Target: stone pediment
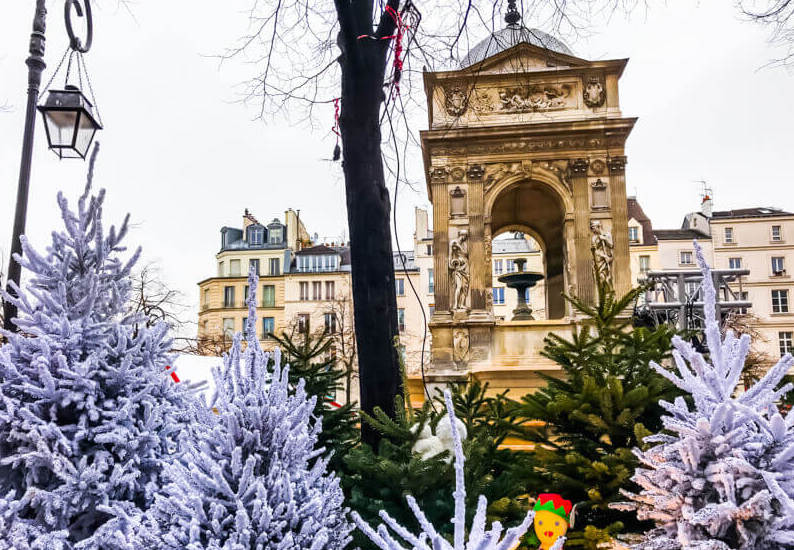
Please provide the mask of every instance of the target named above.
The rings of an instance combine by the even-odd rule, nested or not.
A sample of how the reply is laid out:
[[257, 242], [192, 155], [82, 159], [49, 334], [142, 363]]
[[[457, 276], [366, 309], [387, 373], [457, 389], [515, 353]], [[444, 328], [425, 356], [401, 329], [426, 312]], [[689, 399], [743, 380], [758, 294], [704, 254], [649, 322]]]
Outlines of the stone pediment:
[[591, 62], [573, 56], [525, 43], [521, 43], [491, 57], [460, 70], [461, 76], [468, 74], [474, 76], [486, 74], [509, 74], [560, 69], [587, 67]]

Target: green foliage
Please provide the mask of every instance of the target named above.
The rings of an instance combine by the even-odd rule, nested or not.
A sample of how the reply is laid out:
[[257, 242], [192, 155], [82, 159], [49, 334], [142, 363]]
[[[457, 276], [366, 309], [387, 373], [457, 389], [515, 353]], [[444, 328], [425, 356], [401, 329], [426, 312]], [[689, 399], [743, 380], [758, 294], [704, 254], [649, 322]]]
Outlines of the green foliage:
[[630, 449], [642, 446], [643, 437], [662, 430], [659, 399], [672, 400], [678, 393], [673, 386], [649, 367], [650, 361], [661, 362], [668, 358], [673, 331], [667, 324], [654, 329], [631, 328], [631, 316], [626, 314], [644, 289], [636, 288], [619, 298], [607, 281], [597, 280], [598, 300], [594, 306], [574, 297], [565, 296], [577, 313], [584, 317], [582, 325], [567, 339], [555, 334], [548, 334], [542, 354], [563, 367], [564, 378], [545, 376], [546, 386], [535, 393], [523, 397], [514, 414], [539, 421], [521, 426], [519, 435], [535, 444], [533, 458], [542, 482], [532, 493], [551, 492], [558, 493], [578, 505], [575, 529], [571, 530], [567, 547], [593, 549], [621, 530], [645, 530], [634, 514], [610, 510], [607, 505], [621, 499], [619, 489], [632, 489], [631, 477], [638, 462]]
[[273, 336], [279, 344], [284, 355], [282, 362], [290, 365], [289, 377], [291, 383], [296, 384], [300, 378], [304, 380], [307, 394], [318, 396], [313, 414], [322, 420], [322, 430], [318, 439], [318, 447], [324, 447], [327, 453], [332, 453], [329, 464], [329, 470], [340, 471], [345, 456], [357, 444], [359, 437], [357, 410], [354, 403], [338, 404], [335, 400], [336, 395], [342, 390], [345, 371], [337, 365], [330, 351], [333, 341], [325, 334], [306, 335], [300, 334], [294, 338], [283, 332], [280, 337]]
[[[432, 523], [442, 527], [442, 534], [451, 537], [454, 528], [450, 520], [455, 509], [451, 494], [454, 483], [454, 474], [448, 451], [425, 460], [412, 450], [423, 428], [428, 425], [434, 432], [445, 411], [440, 390], [434, 398], [435, 406], [429, 402], [417, 411], [406, 407], [403, 398], [398, 396], [396, 404], [397, 418], [393, 420], [378, 410], [373, 418], [364, 414], [363, 420], [384, 434], [376, 451], [364, 444], [353, 449], [346, 458], [343, 485], [348, 499], [347, 504], [367, 521], [377, 525], [380, 521], [379, 512], [383, 509], [409, 530], [417, 527], [416, 521], [405, 500], [406, 493], [413, 495]], [[533, 484], [526, 473], [531, 471], [528, 453], [517, 452], [499, 447], [515, 428], [509, 400], [503, 395], [486, 397], [487, 385], [474, 382], [453, 387], [453, 402], [456, 414], [466, 426], [468, 434], [464, 444], [467, 496], [472, 514], [479, 494], [486, 495], [490, 504], [488, 509], [489, 521], [498, 520], [507, 525], [518, 524], [523, 518], [529, 505], [526, 496]], [[363, 548], [373, 548], [362, 536], [353, 542]]]

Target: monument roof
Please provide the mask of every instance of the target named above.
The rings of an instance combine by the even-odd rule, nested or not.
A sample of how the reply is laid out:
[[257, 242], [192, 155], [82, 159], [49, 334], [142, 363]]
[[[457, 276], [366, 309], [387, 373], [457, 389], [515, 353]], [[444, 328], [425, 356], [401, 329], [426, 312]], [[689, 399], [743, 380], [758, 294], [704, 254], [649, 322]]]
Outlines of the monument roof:
[[463, 59], [460, 64], [460, 68], [466, 68], [513, 47], [521, 43], [525, 43], [567, 55], [574, 56], [573, 52], [559, 39], [541, 30], [517, 25], [508, 25], [507, 27], [495, 32], [474, 46]]

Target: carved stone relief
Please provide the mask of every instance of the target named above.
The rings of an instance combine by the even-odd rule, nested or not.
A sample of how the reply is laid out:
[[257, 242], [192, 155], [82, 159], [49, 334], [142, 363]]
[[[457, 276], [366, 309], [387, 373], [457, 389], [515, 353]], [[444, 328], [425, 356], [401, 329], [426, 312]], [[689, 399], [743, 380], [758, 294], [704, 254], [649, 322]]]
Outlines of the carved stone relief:
[[583, 95], [584, 103], [589, 107], [594, 108], [602, 106], [604, 103], [606, 95], [602, 84], [598, 78], [593, 77], [588, 80], [583, 89]]
[[433, 146], [430, 152], [432, 156], [455, 156], [533, 152], [548, 151], [563, 149], [599, 149], [605, 147], [621, 147], [625, 142], [626, 135], [621, 136], [612, 136], [607, 139], [600, 137], [587, 136], [552, 139], [524, 139], [512, 141], [486, 142], [475, 142], [465, 145], [455, 145], [445, 144]]
[[575, 175], [581, 176], [586, 174], [588, 167], [589, 163], [588, 159], [583, 158], [579, 158], [570, 162], [569, 165], [571, 172]]
[[449, 261], [448, 265], [450, 273], [450, 278], [452, 282], [452, 289], [451, 303], [453, 311], [466, 311], [468, 306], [468, 300], [470, 279], [468, 245], [468, 230], [459, 230], [457, 239], [452, 239], [449, 246]]
[[591, 189], [592, 197], [591, 204], [593, 209], [603, 209], [609, 207], [607, 185], [601, 178], [599, 178], [591, 182]]
[[573, 86], [566, 84], [559, 85], [553, 84], [545, 84], [510, 88], [499, 88], [498, 93], [500, 103], [499, 107], [501, 112], [514, 113], [519, 113], [558, 110], [565, 109], [571, 102]]
[[436, 167], [431, 170], [430, 177], [431, 183], [442, 183], [446, 182], [447, 178], [448, 170], [444, 167]]
[[592, 235], [591, 240], [591, 249], [594, 259], [594, 269], [597, 275], [611, 286], [613, 283], [613, 270], [614, 244], [611, 234], [603, 228], [600, 221], [595, 220], [591, 222], [590, 227]]
[[452, 217], [465, 216], [467, 213], [467, 209], [466, 192], [459, 187], [461, 186], [456, 186], [455, 189], [450, 192], [450, 214]]
[[486, 193], [494, 184], [505, 177], [513, 175], [522, 175], [526, 173], [523, 164], [520, 162], [514, 162], [512, 163], [506, 163], [488, 164], [485, 168], [485, 178], [484, 189]]
[[444, 88], [444, 106], [447, 113], [451, 116], [459, 117], [463, 115], [468, 108], [469, 98], [469, 90], [460, 85], [452, 85]]
[[461, 167], [455, 167], [450, 170], [450, 174], [453, 181], [457, 182], [462, 181], [465, 175], [465, 170]]
[[600, 159], [595, 159], [590, 164], [590, 168], [591, 172], [595, 175], [599, 175], [603, 174], [606, 168], [606, 165], [604, 161]]
[[617, 174], [622, 174], [625, 170], [625, 165], [627, 161], [626, 156], [615, 156], [608, 159], [607, 163], [610, 173]]
[[453, 360], [459, 367], [464, 365], [469, 361], [470, 345], [470, 339], [468, 329], [464, 328], [456, 328], [453, 332]]
[[478, 164], [474, 164], [469, 167], [467, 174], [469, 180], [479, 180], [484, 176], [485, 170], [483, 166]]
[[563, 184], [567, 187], [569, 191], [572, 190], [570, 178], [569, 160], [552, 160], [550, 161], [541, 161], [538, 165], [549, 170], [555, 174]]

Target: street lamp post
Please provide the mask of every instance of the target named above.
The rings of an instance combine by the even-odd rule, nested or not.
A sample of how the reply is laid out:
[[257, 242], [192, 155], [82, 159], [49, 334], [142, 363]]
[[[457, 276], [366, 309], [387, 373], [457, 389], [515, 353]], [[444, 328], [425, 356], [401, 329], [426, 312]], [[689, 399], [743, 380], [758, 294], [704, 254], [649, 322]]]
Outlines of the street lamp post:
[[[43, 58], [45, 50], [46, 13], [45, 0], [37, 0], [29, 49], [29, 56], [26, 61], [28, 68], [28, 81], [27, 100], [21, 161], [18, 184], [16, 206], [7, 278], [7, 293], [17, 295], [11, 283], [17, 287], [20, 283], [21, 267], [14, 257], [15, 253], [21, 255], [22, 251], [20, 236], [24, 233], [25, 229], [35, 125], [36, 111], [42, 74], [46, 66]], [[4, 302], [4, 328], [9, 331], [17, 330], [11, 319], [17, 316], [17, 306], [7, 299]]]
[[[37, 107], [42, 74], [46, 66], [44, 61], [46, 17], [45, 0], [37, 0], [29, 51], [30, 55], [26, 61], [28, 68], [28, 92], [22, 153], [6, 289], [8, 294], [15, 296], [20, 283], [21, 267], [14, 257], [22, 255], [21, 236], [25, 230], [35, 128], [36, 109], [42, 112], [49, 148], [57, 153], [60, 158], [85, 158], [96, 132], [102, 127], [94, 105], [95, 99], [91, 90], [93, 102], [88, 100], [78, 87], [69, 84], [69, 70], [74, 54], [77, 58], [77, 75], [85, 74], [90, 89], [90, 84], [82, 55], [90, 50], [93, 34], [90, 0], [65, 0], [64, 13], [66, 28], [70, 41], [67, 52], [69, 59], [64, 90], [51, 90], [45, 104]], [[13, 332], [19, 330], [12, 321], [17, 315], [17, 306], [6, 298], [3, 305], [4, 329]], [[86, 37], [84, 41], [75, 34], [71, 19], [73, 9], [79, 17], [85, 16]], [[53, 80], [58, 72], [56, 68]]]

